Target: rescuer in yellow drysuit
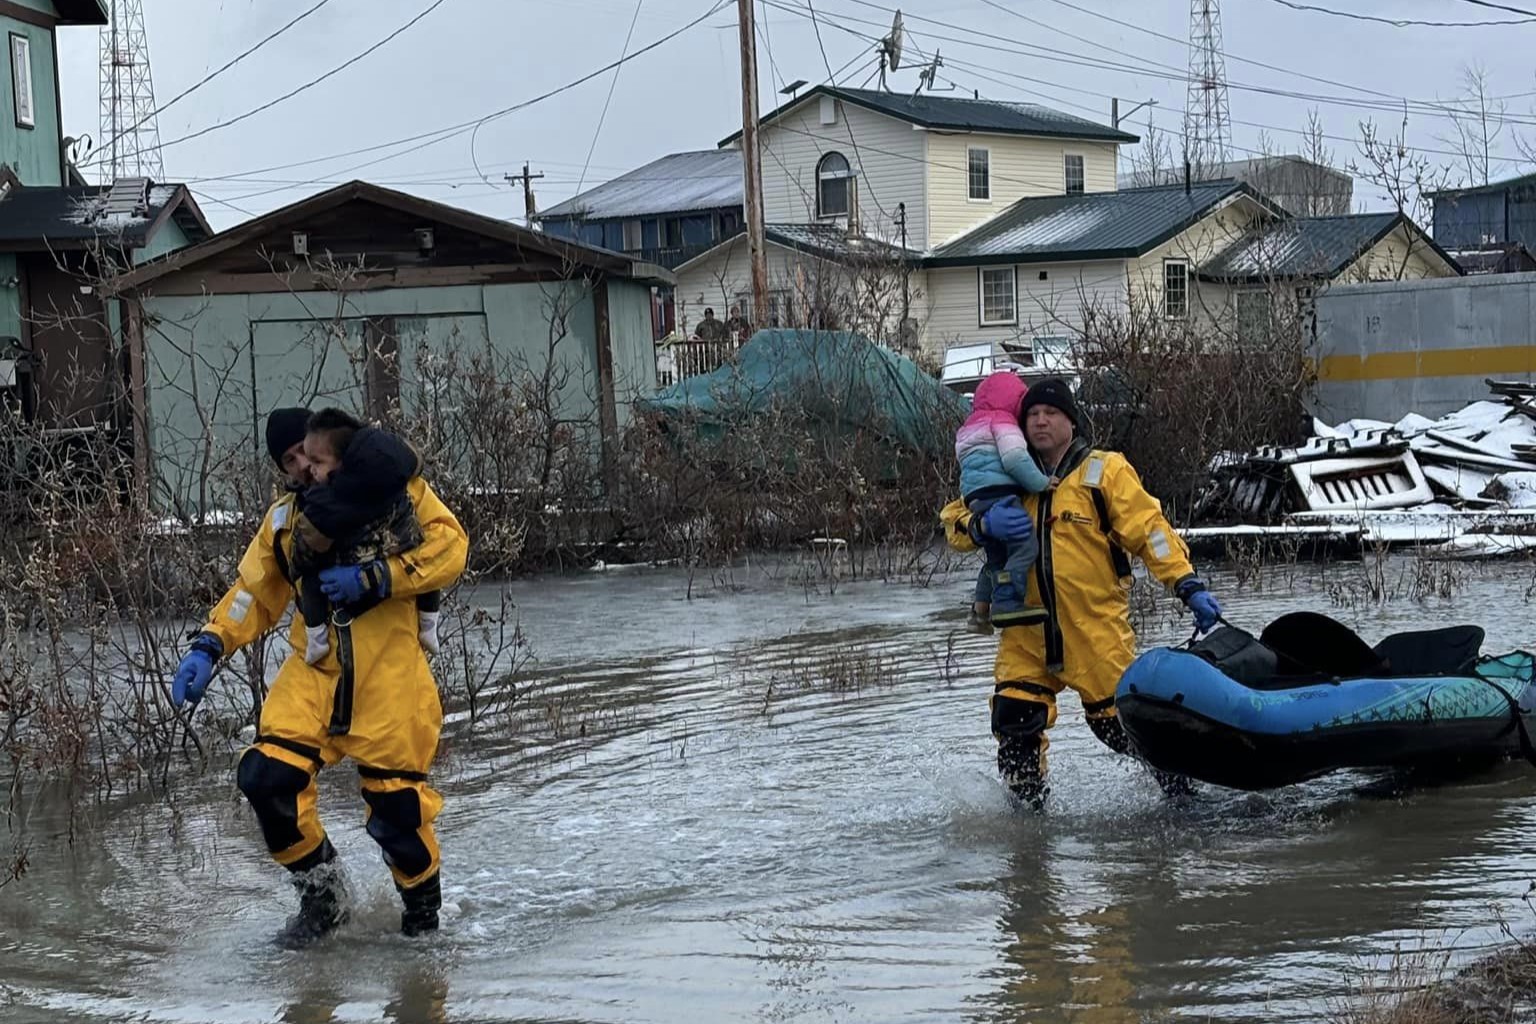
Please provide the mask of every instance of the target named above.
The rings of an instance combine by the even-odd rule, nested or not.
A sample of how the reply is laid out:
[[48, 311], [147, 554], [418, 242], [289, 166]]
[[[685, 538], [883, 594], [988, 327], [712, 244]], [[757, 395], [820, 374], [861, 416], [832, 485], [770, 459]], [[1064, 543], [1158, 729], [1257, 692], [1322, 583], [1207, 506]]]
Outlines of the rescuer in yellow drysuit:
[[[413, 468], [403, 469], [400, 479], [418, 525], [414, 546], [361, 564], [337, 565], [319, 573], [333, 608], [329, 649], [314, 665], [306, 663], [306, 624], [296, 609], [290, 631], [291, 653], [281, 667], [261, 711], [256, 740], [241, 757], [237, 781], [256, 814], [271, 856], [291, 871], [300, 894], [300, 910], [278, 939], [290, 947], [304, 947], [337, 927], [347, 916], [346, 895], [333, 847], [318, 818], [316, 773], [346, 756], [356, 761], [368, 810], [367, 831], [380, 846], [403, 900], [402, 931], [413, 936], [437, 929], [440, 904], [439, 849], [432, 823], [442, 807], [442, 797], [425, 782], [438, 746], [442, 715], [437, 687], [424, 651], [416, 597], [451, 586], [465, 568], [469, 541], [460, 523]], [[172, 692], [175, 703], [200, 700], [216, 663], [275, 626], [295, 596], [294, 533], [305, 486], [325, 482], [324, 467], [317, 465], [307, 409], [274, 411], [267, 424], [267, 447], [288, 480], [289, 492], [273, 503], [238, 566], [238, 579], [215, 608], [177, 672]], [[397, 446], [400, 467], [416, 465], [414, 451], [388, 434], [358, 431], [353, 420], [323, 432], [320, 459], [328, 446], [344, 452], [352, 441]]]
[[[1114, 695], [1119, 679], [1135, 656], [1135, 636], [1130, 623], [1128, 596], [1131, 574], [1128, 552], [1142, 559], [1153, 576], [1189, 605], [1201, 630], [1213, 628], [1222, 611], [1195, 573], [1186, 548], [1123, 454], [1093, 450], [1077, 434], [1079, 414], [1069, 386], [1061, 380], [1051, 379], [1030, 386], [1021, 411], [1026, 438], [1042, 467], [1054, 478], [1051, 489], [973, 517], [958, 499], [940, 512], [948, 541], [955, 550], [973, 551], [982, 535], [1012, 542], [1031, 531], [1039, 538], [1040, 554], [1029, 580], [1027, 604], [1046, 608], [1045, 623], [1004, 628], [995, 665], [995, 690], [991, 702], [992, 731], [998, 742], [998, 769], [1009, 788], [1025, 804], [1039, 809], [1046, 799], [1046, 731], [1056, 722], [1058, 694], [1067, 687], [1077, 692], [1094, 735], [1117, 752], [1131, 753], [1130, 741], [1116, 717]], [[1187, 781], [1154, 772], [1167, 792], [1187, 789]]]

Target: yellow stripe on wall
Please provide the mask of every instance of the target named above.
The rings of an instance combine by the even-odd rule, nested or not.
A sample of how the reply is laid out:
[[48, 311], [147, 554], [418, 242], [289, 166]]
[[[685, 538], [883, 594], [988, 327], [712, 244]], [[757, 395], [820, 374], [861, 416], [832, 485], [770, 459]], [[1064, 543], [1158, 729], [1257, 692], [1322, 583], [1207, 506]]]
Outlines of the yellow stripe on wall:
[[1378, 352], [1367, 356], [1335, 355], [1324, 357], [1318, 368], [1318, 379], [1322, 381], [1347, 382], [1492, 374], [1536, 373], [1536, 345], [1497, 346], [1417, 351]]

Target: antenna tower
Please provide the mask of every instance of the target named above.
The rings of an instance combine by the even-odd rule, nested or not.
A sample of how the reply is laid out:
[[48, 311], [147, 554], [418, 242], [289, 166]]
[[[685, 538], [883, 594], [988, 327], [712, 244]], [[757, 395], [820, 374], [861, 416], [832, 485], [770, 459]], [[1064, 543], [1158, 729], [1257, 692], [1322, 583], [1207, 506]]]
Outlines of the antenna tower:
[[1196, 173], [1210, 173], [1230, 159], [1231, 127], [1226, 72], [1223, 51], [1219, 0], [1191, 0], [1189, 63], [1184, 130], [1187, 159]]
[[102, 163], [103, 182], [108, 183], [122, 178], [143, 177], [160, 180], [164, 174], [150, 64], [149, 50], [141, 0], [111, 0], [110, 24], [100, 29], [100, 136], [106, 158]]

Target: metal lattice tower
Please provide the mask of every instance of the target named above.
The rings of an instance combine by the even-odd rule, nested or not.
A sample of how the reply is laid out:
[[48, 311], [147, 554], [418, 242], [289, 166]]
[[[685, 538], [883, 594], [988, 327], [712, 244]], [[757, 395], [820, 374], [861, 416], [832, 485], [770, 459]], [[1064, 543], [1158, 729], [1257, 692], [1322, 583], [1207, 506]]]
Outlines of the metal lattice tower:
[[1196, 173], [1211, 173], [1230, 159], [1231, 127], [1225, 64], [1223, 51], [1219, 0], [1191, 0], [1188, 77], [1184, 129], [1187, 157]]
[[100, 30], [100, 133], [103, 155], [102, 172], [105, 183], [131, 177], [147, 177], [160, 181], [164, 173], [157, 121], [148, 45], [141, 0], [111, 0], [111, 23]]

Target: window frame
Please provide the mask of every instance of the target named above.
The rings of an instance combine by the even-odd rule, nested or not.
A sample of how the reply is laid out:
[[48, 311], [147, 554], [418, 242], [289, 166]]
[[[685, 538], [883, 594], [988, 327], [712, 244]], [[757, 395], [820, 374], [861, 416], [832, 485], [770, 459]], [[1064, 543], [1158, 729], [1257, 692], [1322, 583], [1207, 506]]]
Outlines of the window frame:
[[[1086, 194], [1086, 161], [1083, 153], [1063, 153], [1063, 195], [1077, 195]], [[1068, 169], [1069, 161], [1077, 160], [1078, 170], [1078, 188], [1075, 192], [1071, 187], [1072, 181]]]
[[[30, 37], [22, 33], [9, 32], [9, 47], [12, 75], [13, 109], [16, 126], [30, 130], [36, 128], [36, 105], [35, 82], [32, 65]], [[26, 96], [26, 113], [23, 115], [22, 93], [24, 85]]]
[[[818, 220], [827, 220], [839, 218], [852, 218], [853, 203], [853, 183], [855, 179], [851, 163], [842, 152], [833, 150], [825, 153], [818, 159], [815, 169], [816, 187], [816, 215]], [[836, 181], [843, 184], [843, 211], [828, 212], [826, 208], [824, 188], [827, 183]], [[843, 163], [842, 172], [827, 172], [825, 168], [828, 162], [835, 158]]]
[[[966, 150], [967, 159], [966, 178], [967, 201], [977, 203], [992, 203], [990, 163], [990, 147], [973, 145], [967, 145]], [[974, 154], [982, 154], [985, 159], [984, 175], [985, 195], [979, 196], [975, 194], [974, 168], [971, 161]]]
[[[985, 266], [977, 268], [978, 328], [1018, 326], [1018, 265], [1006, 266]], [[985, 288], [988, 274], [999, 274], [1004, 272], [1008, 273], [1011, 284], [1011, 302], [1012, 308], [1010, 317], [1006, 319], [987, 320]]]
[[643, 250], [643, 233], [642, 222], [638, 219], [624, 220], [622, 229], [623, 237], [623, 252], [639, 252]]
[[[1191, 294], [1190, 265], [1189, 259], [1168, 257], [1162, 261], [1163, 266], [1161, 306], [1164, 319], [1171, 320], [1187, 320], [1189, 316]], [[1182, 299], [1182, 309], [1174, 313], [1170, 299], [1170, 271], [1178, 267], [1182, 273], [1183, 294]]]

